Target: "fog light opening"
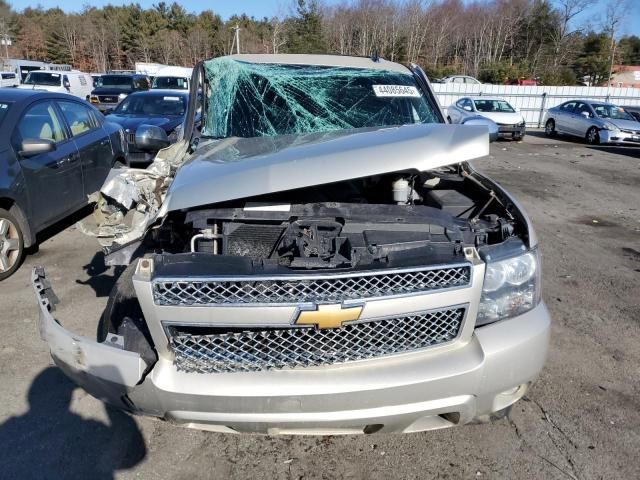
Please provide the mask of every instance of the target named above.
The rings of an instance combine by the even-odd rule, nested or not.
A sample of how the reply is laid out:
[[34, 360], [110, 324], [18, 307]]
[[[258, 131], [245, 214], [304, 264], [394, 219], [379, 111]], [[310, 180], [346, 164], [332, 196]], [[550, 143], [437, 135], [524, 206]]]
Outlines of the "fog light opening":
[[383, 424], [369, 424], [364, 427], [363, 432], [365, 434], [371, 434], [376, 433], [381, 430], [384, 426]]
[[444, 413], [439, 415], [440, 417], [449, 422], [455, 425], [459, 424], [460, 420], [460, 413], [458, 412], [451, 412], [447, 413]]

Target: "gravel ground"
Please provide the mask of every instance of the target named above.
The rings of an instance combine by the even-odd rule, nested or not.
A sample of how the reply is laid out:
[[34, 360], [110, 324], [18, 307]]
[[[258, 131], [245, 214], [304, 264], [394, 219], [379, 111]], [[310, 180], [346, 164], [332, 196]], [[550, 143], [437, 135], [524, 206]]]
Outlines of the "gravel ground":
[[577, 142], [546, 139], [534, 133], [518, 144], [506, 141], [493, 144], [491, 158], [476, 165], [499, 181], [522, 202], [537, 228], [543, 256], [544, 297], [553, 317], [551, 348], [546, 367], [529, 394], [514, 407], [510, 417], [488, 425], [475, 425], [416, 434], [331, 437], [290, 437], [240, 436], [193, 431], [148, 418], [134, 418], [108, 408], [70, 383], [52, 364], [37, 331], [37, 310], [27, 277], [33, 265], [45, 265], [62, 304], [58, 314], [65, 326], [91, 337], [113, 281], [113, 271], [103, 268], [95, 241], [82, 236], [74, 227], [58, 227], [16, 275], [0, 286], [0, 478], [105, 478], [189, 478], [293, 478], [499, 478], [622, 479], [640, 478], [640, 193], [640, 148], [606, 147], [589, 148]]

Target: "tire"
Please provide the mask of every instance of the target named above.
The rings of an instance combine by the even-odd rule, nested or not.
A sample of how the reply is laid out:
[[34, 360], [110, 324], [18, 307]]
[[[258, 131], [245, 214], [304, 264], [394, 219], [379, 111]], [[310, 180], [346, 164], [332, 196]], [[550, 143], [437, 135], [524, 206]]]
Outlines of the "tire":
[[600, 138], [598, 130], [596, 127], [590, 127], [587, 131], [585, 138], [586, 142], [591, 145], [599, 145], [600, 143]]
[[524, 137], [524, 135], [522, 135], [516, 134], [518, 135], [514, 135], [513, 138], [514, 141], [522, 141], [522, 140]]
[[545, 135], [549, 137], [554, 137], [558, 134], [555, 128], [555, 121], [552, 119], [548, 119], [545, 125]]
[[19, 269], [24, 257], [24, 244], [23, 233], [15, 217], [8, 210], [0, 209], [0, 281], [9, 277]]

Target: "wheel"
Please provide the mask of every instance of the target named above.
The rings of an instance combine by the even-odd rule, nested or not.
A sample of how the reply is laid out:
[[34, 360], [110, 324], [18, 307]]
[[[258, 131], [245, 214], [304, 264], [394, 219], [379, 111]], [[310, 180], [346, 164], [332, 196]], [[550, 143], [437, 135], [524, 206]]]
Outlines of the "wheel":
[[23, 235], [18, 223], [14, 216], [9, 212], [0, 208], [0, 281], [5, 279], [12, 275], [19, 267], [24, 257], [24, 246]]
[[516, 141], [521, 141], [523, 139], [524, 135], [518, 134], [517, 134], [513, 136], [513, 140]]
[[591, 145], [599, 145], [600, 143], [600, 139], [598, 129], [595, 127], [590, 127], [587, 132], [586, 135], [586, 141]]
[[555, 121], [552, 119], [548, 119], [545, 125], [545, 133], [548, 137], [552, 137], [556, 136], [557, 132], [555, 128]]

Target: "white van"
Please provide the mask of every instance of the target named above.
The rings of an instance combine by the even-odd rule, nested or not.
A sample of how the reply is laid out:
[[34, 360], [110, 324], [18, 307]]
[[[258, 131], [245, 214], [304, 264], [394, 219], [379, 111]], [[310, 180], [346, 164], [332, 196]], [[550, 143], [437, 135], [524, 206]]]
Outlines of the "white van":
[[15, 72], [0, 72], [0, 87], [17, 87], [20, 83], [18, 76]]
[[84, 99], [88, 99], [93, 88], [93, 81], [90, 75], [76, 70], [67, 71], [47, 70], [34, 70], [29, 73], [23, 83], [17, 88], [26, 89], [30, 89], [43, 90], [60, 93], [68, 93]]
[[156, 89], [175, 90], [188, 91], [190, 88], [190, 82], [193, 68], [169, 66], [171, 67], [165, 67], [158, 70], [153, 80], [151, 88]]

